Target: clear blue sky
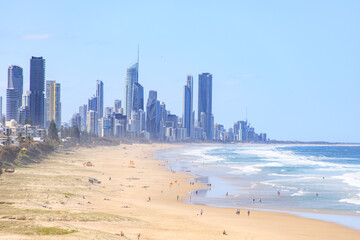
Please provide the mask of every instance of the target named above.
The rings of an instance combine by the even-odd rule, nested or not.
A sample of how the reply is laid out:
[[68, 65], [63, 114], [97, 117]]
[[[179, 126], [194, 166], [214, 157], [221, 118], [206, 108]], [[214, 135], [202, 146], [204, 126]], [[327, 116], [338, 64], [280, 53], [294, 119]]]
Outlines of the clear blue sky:
[[169, 110], [178, 115], [182, 113], [182, 93], [187, 74], [193, 74], [195, 87], [194, 107], [197, 111], [197, 97], [198, 73], [209, 72], [213, 74], [213, 112], [217, 123], [224, 124], [226, 128], [232, 127], [233, 121], [245, 119], [247, 114], [248, 119], [258, 132], [267, 132], [270, 138], [288, 140], [314, 140], [360, 142], [360, 1], [341, 0], [267, 1], [64, 1], [0, 1], [0, 95], [4, 97], [7, 80], [7, 67], [11, 64], [21, 64], [24, 69], [24, 87], [28, 90], [29, 80], [29, 59], [33, 56], [43, 56], [46, 60], [46, 80], [55, 80], [62, 84], [62, 121], [68, 121], [73, 113], [95, 93], [95, 83], [98, 78], [104, 82], [105, 96], [105, 106], [112, 106], [114, 98], [123, 100], [126, 68], [137, 60], [137, 44], [140, 44], [140, 63], [139, 82], [144, 86], [147, 98], [148, 90], [157, 90], [159, 100], [165, 102]]

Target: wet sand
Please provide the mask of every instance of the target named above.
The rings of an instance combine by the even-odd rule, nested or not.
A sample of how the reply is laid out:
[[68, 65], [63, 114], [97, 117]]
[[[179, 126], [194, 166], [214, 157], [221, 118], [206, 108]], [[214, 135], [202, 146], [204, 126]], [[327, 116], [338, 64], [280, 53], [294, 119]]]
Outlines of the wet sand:
[[[182, 203], [182, 198], [187, 197], [189, 192], [202, 187], [200, 184], [189, 185], [191, 175], [169, 172], [162, 161], [153, 160], [155, 151], [176, 146], [164, 144], [135, 144], [112, 147], [83, 148], [69, 152], [61, 152], [50, 156], [40, 164], [18, 169], [12, 174], [4, 173], [0, 178], [0, 239], [139, 239], [172, 239], [328, 239], [360, 239], [360, 231], [351, 229], [335, 224], [311, 219], [307, 219], [283, 213], [265, 212], [252, 210], [249, 217], [243, 209], [240, 215], [235, 214], [236, 209], [219, 208]], [[98, 179], [102, 183], [89, 183], [89, 177]], [[93, 167], [84, 167], [82, 163], [92, 161]], [[199, 213], [203, 208], [203, 216]], [[223, 234], [224, 229], [228, 235]], [[129, 164], [132, 160], [134, 165]]]

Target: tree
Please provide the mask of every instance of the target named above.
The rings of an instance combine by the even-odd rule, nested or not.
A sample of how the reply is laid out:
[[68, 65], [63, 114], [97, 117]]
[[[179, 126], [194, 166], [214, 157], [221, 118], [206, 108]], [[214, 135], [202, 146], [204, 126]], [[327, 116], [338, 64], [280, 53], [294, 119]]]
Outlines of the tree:
[[24, 141], [23, 140], [22, 133], [19, 133], [16, 139], [19, 143], [23, 143]]
[[54, 121], [55, 120], [52, 120], [48, 129], [48, 137], [49, 139], [58, 141], [59, 139], [58, 134], [58, 130]]
[[69, 137], [69, 128], [62, 126], [60, 131], [61, 133], [61, 138], [64, 138]]
[[70, 132], [70, 137], [75, 138], [76, 138], [79, 143], [80, 141], [80, 133], [79, 129], [77, 125], [75, 125], [71, 127]]
[[33, 124], [32, 120], [30, 119], [25, 119], [25, 124], [28, 124], [32, 126]]

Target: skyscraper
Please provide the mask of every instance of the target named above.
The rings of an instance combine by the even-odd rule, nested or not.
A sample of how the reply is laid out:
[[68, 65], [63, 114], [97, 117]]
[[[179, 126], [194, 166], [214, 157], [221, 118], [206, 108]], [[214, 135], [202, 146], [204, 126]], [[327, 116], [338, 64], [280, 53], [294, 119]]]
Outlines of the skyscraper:
[[13, 119], [17, 121], [20, 119], [18, 119], [19, 105], [18, 90], [13, 88], [9, 88], [7, 89], [6, 90], [6, 121], [9, 121]]
[[45, 73], [45, 59], [42, 57], [32, 57], [30, 60], [30, 93], [30, 117], [34, 125], [44, 126], [44, 95]]
[[211, 123], [212, 121], [212, 74], [208, 73], [204, 73], [199, 75], [198, 100], [198, 121], [200, 121], [202, 117], [202, 113], [204, 113], [203, 118], [203, 125], [204, 123], [203, 129], [206, 135], [208, 141], [213, 139], [213, 127]]
[[125, 82], [125, 91], [124, 95], [125, 99], [125, 113], [128, 119], [130, 119], [131, 113], [131, 112], [133, 109], [133, 103], [134, 87], [134, 83], [137, 83], [138, 81], [138, 66], [139, 66], [138, 62], [137, 62], [127, 69], [127, 72]]
[[92, 110], [96, 112], [98, 112], [97, 108], [98, 106], [98, 97], [94, 96], [92, 96], [92, 97], [88, 99], [88, 110]]
[[29, 107], [27, 107], [21, 106], [19, 109], [19, 123], [24, 125], [27, 121], [29, 118]]
[[115, 113], [119, 113], [121, 108], [121, 100], [114, 100], [114, 109]]
[[81, 118], [79, 113], [75, 113], [75, 115], [74, 113], [71, 119], [71, 125], [72, 127], [77, 126], [80, 131], [81, 125]]
[[26, 91], [22, 96], [22, 106], [25, 107], [29, 107], [30, 105], [30, 91]]
[[0, 123], [2, 123], [2, 96], [0, 96]]
[[147, 103], [147, 107], [146, 116], [147, 114], [146, 120], [147, 118], [146, 124], [146, 128], [149, 133], [150, 133], [150, 137], [155, 140], [158, 136], [158, 126], [159, 116], [160, 110], [158, 109], [160, 104], [158, 103], [157, 98], [157, 92], [150, 89]]
[[79, 129], [82, 131], [86, 131], [87, 129], [87, 106], [88, 105], [84, 104], [79, 107], [79, 114], [81, 118], [81, 128], [79, 125]]
[[144, 110], [144, 91], [143, 86], [137, 82], [135, 82], [133, 88], [133, 106], [132, 110], [136, 112], [140, 111], [139, 110], [139, 109]]
[[50, 125], [51, 121], [54, 120], [56, 125], [58, 129], [60, 129], [61, 121], [61, 112], [60, 91], [60, 84], [55, 82], [56, 81], [46, 81], [46, 115], [45, 113], [46, 120], [45, 125], [47, 129]]
[[96, 90], [97, 104], [98, 118], [102, 118], [103, 116], [104, 106], [103, 101], [104, 103], [104, 85], [102, 81], [101, 80], [97, 80], [96, 85]]
[[19, 106], [23, 105], [22, 104], [23, 84], [23, 70], [20, 66], [14, 65], [10, 65], [8, 69], [8, 88], [18, 89], [16, 90], [18, 90]]
[[183, 94], [183, 126], [186, 130], [186, 136], [189, 137], [193, 137], [193, 129], [194, 125], [193, 120], [193, 76], [191, 75], [187, 75], [187, 79], [186, 84], [184, 87]]
[[87, 113], [87, 132], [91, 135], [98, 135], [98, 113], [96, 111], [90, 110]]

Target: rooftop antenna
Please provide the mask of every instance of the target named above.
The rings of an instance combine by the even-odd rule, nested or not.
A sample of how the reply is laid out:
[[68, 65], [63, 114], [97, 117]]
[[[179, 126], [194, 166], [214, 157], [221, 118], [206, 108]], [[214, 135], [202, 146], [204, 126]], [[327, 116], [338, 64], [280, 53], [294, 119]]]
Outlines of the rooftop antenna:
[[246, 109], [246, 124], [248, 119], [247, 118], [247, 106]]
[[139, 66], [139, 43], [138, 45], [138, 49], [137, 58], [137, 62]]

